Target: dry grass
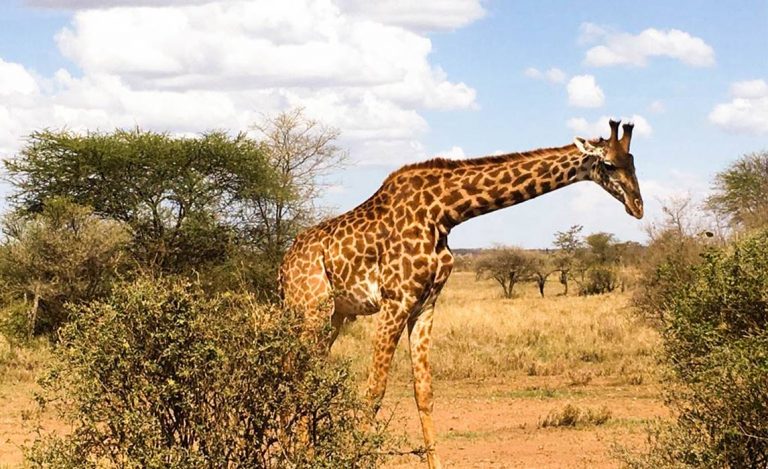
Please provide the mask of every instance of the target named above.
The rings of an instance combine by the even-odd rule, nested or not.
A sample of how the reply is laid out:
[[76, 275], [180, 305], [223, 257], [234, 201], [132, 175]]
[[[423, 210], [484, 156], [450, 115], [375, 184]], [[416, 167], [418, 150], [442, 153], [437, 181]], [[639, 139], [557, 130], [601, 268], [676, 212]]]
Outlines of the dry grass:
[[[502, 300], [499, 287], [491, 281], [476, 281], [472, 272], [458, 272], [453, 274], [437, 304], [433, 330], [432, 368], [434, 377], [439, 380], [506, 378], [523, 375], [534, 376], [566, 376], [572, 386], [583, 386], [594, 379], [609, 380], [616, 384], [639, 384], [655, 380], [656, 365], [654, 355], [659, 339], [656, 331], [636, 319], [628, 308], [629, 294], [619, 293], [589, 297], [559, 296], [560, 284], [548, 284], [547, 297], [540, 299], [533, 285], [517, 285], [519, 298]], [[334, 346], [333, 355], [351, 359], [356, 372], [364, 376], [372, 353], [371, 338], [377, 317], [361, 319], [347, 326]], [[396, 353], [392, 380], [410, 380], [410, 367], [406, 344], [402, 343]]]
[[539, 424], [540, 428], [555, 427], [573, 427], [595, 425], [603, 425], [611, 419], [612, 414], [610, 410], [604, 406], [597, 409], [583, 409], [571, 404], [568, 404], [561, 409], [551, 411]]
[[51, 350], [47, 340], [43, 339], [37, 340], [23, 346], [16, 345], [9, 342], [0, 333], [0, 385], [4, 385], [18, 383], [29, 383], [34, 381], [43, 365], [49, 361]]

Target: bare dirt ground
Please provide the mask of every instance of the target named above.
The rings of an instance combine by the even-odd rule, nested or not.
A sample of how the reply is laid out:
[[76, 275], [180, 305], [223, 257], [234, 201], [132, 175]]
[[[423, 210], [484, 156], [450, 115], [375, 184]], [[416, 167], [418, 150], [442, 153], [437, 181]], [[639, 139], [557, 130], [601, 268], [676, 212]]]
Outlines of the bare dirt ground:
[[13, 384], [7, 383], [0, 387], [0, 467], [20, 467], [23, 460], [22, 445], [30, 444], [34, 438], [35, 434], [31, 418], [38, 408], [34, 398], [35, 383], [22, 382]]
[[[512, 382], [482, 381], [435, 382], [435, 421], [439, 436], [439, 452], [445, 466], [451, 468], [617, 468], [619, 463], [611, 457], [611, 447], [617, 443], [634, 449], [644, 444], [644, 426], [652, 419], [666, 416], [667, 412], [659, 400], [657, 385], [627, 386], [598, 381], [585, 386], [570, 386], [559, 377], [519, 377]], [[36, 411], [33, 383], [0, 386], [0, 467], [20, 467], [23, 461], [21, 446], [32, 442], [35, 434], [31, 417]], [[421, 445], [421, 431], [409, 382], [392, 382], [381, 414], [382, 418], [393, 417], [389, 427], [396, 435], [405, 432], [411, 448]], [[595, 409], [605, 406], [611, 411], [611, 418], [605, 424], [570, 427], [541, 428], [540, 423], [550, 412], [562, 409], [568, 403], [583, 409]], [[416, 456], [395, 457], [387, 465], [387, 469], [398, 469], [426, 467]], [[42, 421], [46, 429], [66, 430], [61, 422], [49, 418]]]
[[[614, 468], [620, 465], [611, 455], [611, 447], [617, 444], [633, 449], [642, 446], [645, 440], [644, 427], [653, 419], [666, 416], [667, 412], [658, 398], [658, 389], [653, 385], [630, 386], [614, 386], [609, 383], [598, 383], [582, 387], [570, 387], [553, 379], [531, 377], [519, 379], [512, 383], [466, 382], [441, 382], [436, 384], [435, 421], [439, 434], [438, 449], [445, 466], [453, 468]], [[420, 426], [408, 383], [393, 383], [382, 414], [395, 413], [391, 426], [394, 432], [404, 427], [411, 443], [417, 447], [421, 441]], [[562, 409], [568, 403], [583, 409], [595, 409], [605, 406], [611, 411], [611, 418], [604, 424], [572, 427], [540, 428], [540, 422], [550, 411]], [[414, 456], [396, 458], [386, 467], [396, 469], [427, 466]]]

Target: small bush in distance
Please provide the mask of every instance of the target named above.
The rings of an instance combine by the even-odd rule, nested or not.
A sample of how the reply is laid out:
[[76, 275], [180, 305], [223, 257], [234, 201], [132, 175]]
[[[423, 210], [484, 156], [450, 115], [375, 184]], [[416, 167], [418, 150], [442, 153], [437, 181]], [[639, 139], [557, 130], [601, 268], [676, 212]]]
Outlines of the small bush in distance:
[[573, 427], [589, 425], [602, 425], [609, 421], [611, 417], [611, 412], [608, 408], [604, 406], [598, 409], [588, 409], [584, 410], [571, 404], [568, 404], [560, 410], [553, 410], [540, 422], [539, 426], [543, 428], [552, 427]]
[[224, 467], [270, 468], [338, 468], [371, 467], [377, 465], [385, 439], [381, 429], [361, 430], [370, 413], [359, 401], [345, 366], [327, 362], [313, 343], [300, 337], [301, 321], [297, 315], [253, 302], [249, 296], [236, 295], [204, 296], [198, 288], [180, 281], [144, 279], [117, 287], [108, 300], [79, 308], [74, 320], [62, 329], [58, 362], [43, 381], [44, 394], [40, 401], [56, 406], [74, 426], [69, 436], [42, 435], [26, 453], [31, 467], [219, 468]]

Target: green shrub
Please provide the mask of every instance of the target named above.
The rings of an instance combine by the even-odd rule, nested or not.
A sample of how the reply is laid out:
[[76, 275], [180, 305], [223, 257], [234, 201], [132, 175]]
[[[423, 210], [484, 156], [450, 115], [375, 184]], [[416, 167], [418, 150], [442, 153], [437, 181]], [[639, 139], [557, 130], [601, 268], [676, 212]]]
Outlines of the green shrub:
[[42, 436], [26, 453], [32, 467], [75, 467], [210, 468], [233, 467], [263, 468], [302, 467], [312, 468], [373, 467], [381, 458], [380, 448], [385, 439], [380, 429], [362, 430], [370, 412], [358, 400], [346, 367], [325, 361], [313, 342], [301, 337], [301, 320], [297, 315], [253, 302], [252, 297], [228, 294], [211, 298], [201, 294], [199, 288], [178, 281], [145, 279], [116, 288], [108, 300], [78, 308], [73, 321], [61, 329], [61, 341], [57, 349], [58, 361], [44, 380], [42, 404], [55, 405], [74, 427], [67, 436], [53, 435]]
[[677, 286], [667, 297], [663, 304], [666, 321], [664, 336], [667, 363], [676, 383], [666, 390], [666, 398], [676, 412], [677, 419], [671, 426], [657, 430], [651, 437], [651, 453], [625, 459], [631, 467], [724, 467], [737, 468], [768, 467], [768, 229], [734, 244], [730, 249], [711, 250], [704, 255], [702, 263], [689, 271], [691, 282]]
[[633, 297], [633, 302], [644, 317], [662, 325], [667, 321], [666, 313], [670, 310], [669, 305], [670, 299], [676, 295], [679, 289], [693, 281], [694, 277], [694, 271], [693, 267], [702, 261], [702, 254], [707, 250], [707, 244], [700, 238], [672, 229], [667, 229], [653, 234], [643, 260], [640, 264], [640, 274], [637, 288]]
[[6, 237], [0, 248], [0, 329], [11, 340], [29, 339], [34, 335], [54, 332], [69, 319], [68, 303], [83, 304], [106, 296], [115, 280], [126, 270], [125, 250], [129, 237], [128, 231], [122, 223], [103, 219], [93, 214], [93, 210], [60, 198], [48, 200], [40, 213], [25, 216], [15, 213], [6, 216], [0, 225]]

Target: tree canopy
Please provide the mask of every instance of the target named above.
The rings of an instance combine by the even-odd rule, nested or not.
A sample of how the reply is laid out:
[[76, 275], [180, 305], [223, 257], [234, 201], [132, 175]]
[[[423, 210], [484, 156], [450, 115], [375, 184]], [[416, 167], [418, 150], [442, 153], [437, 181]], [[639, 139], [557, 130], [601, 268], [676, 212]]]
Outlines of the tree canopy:
[[768, 222], [768, 150], [745, 155], [738, 159], [727, 168], [716, 175], [714, 183], [714, 194], [708, 198], [707, 203], [710, 208], [718, 214], [726, 217], [737, 227], [750, 229], [765, 226]]
[[531, 275], [532, 260], [531, 256], [521, 248], [511, 247], [498, 247], [485, 253], [478, 261], [476, 265], [476, 275], [477, 279], [481, 279], [485, 278], [492, 279], [499, 283], [503, 290], [505, 299], [514, 297], [514, 286], [520, 281]]
[[235, 219], [239, 207], [266, 198], [275, 197], [274, 172], [268, 163], [265, 150], [260, 143], [242, 134], [232, 137], [222, 132], [213, 132], [190, 138], [174, 137], [168, 134], [135, 129], [101, 133], [76, 134], [72, 132], [46, 130], [33, 133], [18, 156], [4, 163], [16, 192], [9, 198], [21, 214], [41, 213], [49, 199], [65, 198], [79, 205], [91, 207], [96, 215], [124, 222], [130, 229], [133, 237], [132, 252], [144, 265], [164, 271], [179, 272], [226, 256], [228, 244], [237, 235]]

